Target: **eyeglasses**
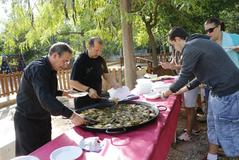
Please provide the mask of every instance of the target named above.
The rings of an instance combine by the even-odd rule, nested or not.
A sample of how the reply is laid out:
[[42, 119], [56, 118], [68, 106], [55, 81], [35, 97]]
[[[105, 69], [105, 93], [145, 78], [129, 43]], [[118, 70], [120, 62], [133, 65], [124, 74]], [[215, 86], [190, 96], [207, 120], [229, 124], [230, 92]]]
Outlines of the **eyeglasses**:
[[207, 30], [204, 31], [207, 33], [212, 33], [213, 32], [216, 27], [217, 29], [217, 26], [215, 26], [215, 27], [207, 29]]

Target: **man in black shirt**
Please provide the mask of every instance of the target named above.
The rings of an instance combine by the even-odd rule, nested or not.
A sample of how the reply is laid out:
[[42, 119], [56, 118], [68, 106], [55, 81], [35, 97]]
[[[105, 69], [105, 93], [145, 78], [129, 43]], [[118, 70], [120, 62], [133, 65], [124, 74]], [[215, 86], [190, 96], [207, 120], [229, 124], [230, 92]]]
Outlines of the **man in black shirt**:
[[69, 109], [56, 99], [56, 96], [68, 96], [68, 92], [57, 91], [57, 79], [56, 75], [58, 70], [65, 68], [66, 64], [69, 63], [72, 55], [72, 49], [65, 43], [60, 42], [55, 44], [50, 48], [48, 57], [44, 57], [38, 60], [32, 62], [28, 65], [24, 71], [17, 96], [17, 104], [16, 111], [14, 117], [14, 122], [16, 137], [16, 156], [23, 155], [27, 155], [51, 140], [51, 115], [58, 116], [56, 115], [61, 115], [67, 118], [70, 118], [74, 125], [80, 125], [84, 123], [84, 119]]
[[103, 47], [103, 43], [101, 39], [97, 37], [94, 37], [89, 40], [89, 46], [88, 50], [81, 54], [80, 55], [74, 63], [71, 75], [70, 86], [79, 91], [86, 91], [90, 93], [86, 96], [75, 99], [75, 108], [77, 109], [81, 107], [83, 107], [94, 104], [101, 101], [102, 80], [102, 76], [111, 86], [111, 87], [118, 88], [119, 84], [114, 81], [116, 80], [111, 79], [111, 78], [108, 72], [107, 66], [105, 60], [100, 56]]

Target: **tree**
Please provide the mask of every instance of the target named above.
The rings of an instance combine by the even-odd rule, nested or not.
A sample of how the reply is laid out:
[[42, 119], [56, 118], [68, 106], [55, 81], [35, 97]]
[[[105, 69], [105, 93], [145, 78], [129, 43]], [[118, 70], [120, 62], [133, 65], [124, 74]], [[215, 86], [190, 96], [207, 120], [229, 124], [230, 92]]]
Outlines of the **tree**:
[[[105, 48], [103, 52], [104, 57], [113, 54], [118, 53], [122, 45], [122, 35], [120, 15], [120, 1], [116, 0], [43, 0], [38, 1], [24, 0], [12, 0], [11, 15], [6, 25], [6, 30], [1, 34], [2, 48], [6, 54], [13, 53], [27, 53], [29, 56], [24, 56], [28, 62], [37, 57], [46, 54], [49, 46], [56, 41], [67, 41], [77, 51], [81, 51], [85, 49], [85, 41], [92, 36], [100, 36], [105, 42]], [[159, 43], [167, 49], [167, 32], [173, 25], [182, 26], [192, 33], [195, 32], [203, 33], [203, 23], [208, 17], [217, 16], [226, 22], [228, 31], [234, 32], [238, 32], [238, 12], [239, 0], [231, 0], [230, 2], [223, 0], [201, 0], [203, 1], [191, 0], [186, 1], [184, 0], [131, 0], [131, 10], [127, 17], [127, 21], [131, 21], [133, 28], [132, 35], [134, 39], [133, 45], [137, 48], [150, 46], [153, 48], [154, 66], [158, 64], [157, 55], [155, 51]]]
[[[157, 52], [157, 46], [155, 38], [153, 32], [153, 28], [157, 25], [158, 19], [159, 2], [161, 1], [157, 0], [152, 0], [150, 1], [145, 2], [147, 3], [143, 3], [141, 0], [141, 3], [137, 3], [138, 4], [141, 6], [142, 5], [143, 5], [143, 9], [137, 10], [138, 14], [141, 18], [146, 27], [146, 31], [148, 35], [149, 41], [149, 45], [152, 50], [151, 57], [152, 55], [153, 62], [153, 66], [155, 69], [158, 65]], [[137, 5], [135, 4], [135, 9], [139, 8], [139, 6]], [[136, 3], [136, 0], [135, 2]]]
[[127, 86], [131, 89], [133, 89], [135, 85], [136, 77], [136, 69], [135, 60], [133, 52], [133, 46], [132, 27], [132, 23], [126, 18], [128, 14], [130, 11], [130, 4], [129, 0], [121, 0], [120, 3], [122, 23], [122, 36], [123, 50], [124, 64], [125, 80], [126, 86]]

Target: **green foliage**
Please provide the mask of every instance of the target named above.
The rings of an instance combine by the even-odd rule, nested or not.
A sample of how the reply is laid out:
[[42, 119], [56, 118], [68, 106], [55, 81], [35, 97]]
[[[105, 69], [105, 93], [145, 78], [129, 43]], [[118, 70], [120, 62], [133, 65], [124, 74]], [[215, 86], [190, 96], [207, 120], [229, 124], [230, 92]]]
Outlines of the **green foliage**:
[[[91, 36], [100, 36], [104, 41], [103, 57], [108, 57], [113, 54], [119, 54], [119, 51], [122, 46], [122, 42], [121, 19], [119, 1], [117, 0], [41, 0], [29, 5], [29, 0], [22, 1], [18, 0], [12, 0], [11, 14], [6, 25], [6, 29], [0, 36], [0, 51], [8, 54], [15, 53], [24, 53], [28, 62], [42, 55], [46, 55], [50, 45], [58, 41], [63, 41], [69, 43], [76, 52], [85, 50], [84, 45]], [[182, 26], [192, 33], [196, 32], [203, 33], [203, 24], [208, 17], [215, 16], [225, 21], [227, 31], [239, 33], [239, 0], [233, 0], [201, 0], [202, 1], [194, 0], [141, 0], [131, 0], [131, 14], [122, 17], [133, 23], [133, 34], [134, 48], [148, 48], [149, 44], [149, 36], [145, 24], [142, 20], [142, 16], [148, 21], [156, 15], [156, 20], [149, 23], [152, 27], [151, 30], [157, 46], [161, 46], [163, 49], [167, 48], [167, 31], [173, 26]], [[159, 6], [157, 12], [152, 11], [157, 3]]]
[[239, 34], [239, 11], [238, 13], [239, 7], [239, 2], [237, 2], [234, 7], [235, 9], [236, 10], [231, 10], [231, 8], [229, 8], [220, 12], [220, 17], [222, 21], [224, 21], [226, 27], [226, 31]]

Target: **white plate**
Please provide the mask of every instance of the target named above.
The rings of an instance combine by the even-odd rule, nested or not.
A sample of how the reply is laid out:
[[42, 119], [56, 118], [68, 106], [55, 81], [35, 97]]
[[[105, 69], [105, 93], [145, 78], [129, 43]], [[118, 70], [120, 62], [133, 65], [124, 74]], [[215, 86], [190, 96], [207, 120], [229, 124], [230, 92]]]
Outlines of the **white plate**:
[[142, 95], [146, 98], [149, 99], [155, 99], [161, 97], [161, 93], [159, 92], [149, 92], [151, 93], [144, 94]]
[[27, 156], [22, 156], [16, 157], [10, 160], [40, 160], [40, 159], [34, 156], [29, 155]]
[[87, 92], [77, 92], [73, 93], [69, 93], [70, 96], [74, 98], [83, 97], [87, 95], [89, 93]]
[[81, 156], [81, 155], [83, 152], [81, 148], [77, 146], [66, 146], [59, 148], [53, 151], [50, 156], [50, 160], [72, 160], [76, 159]]

